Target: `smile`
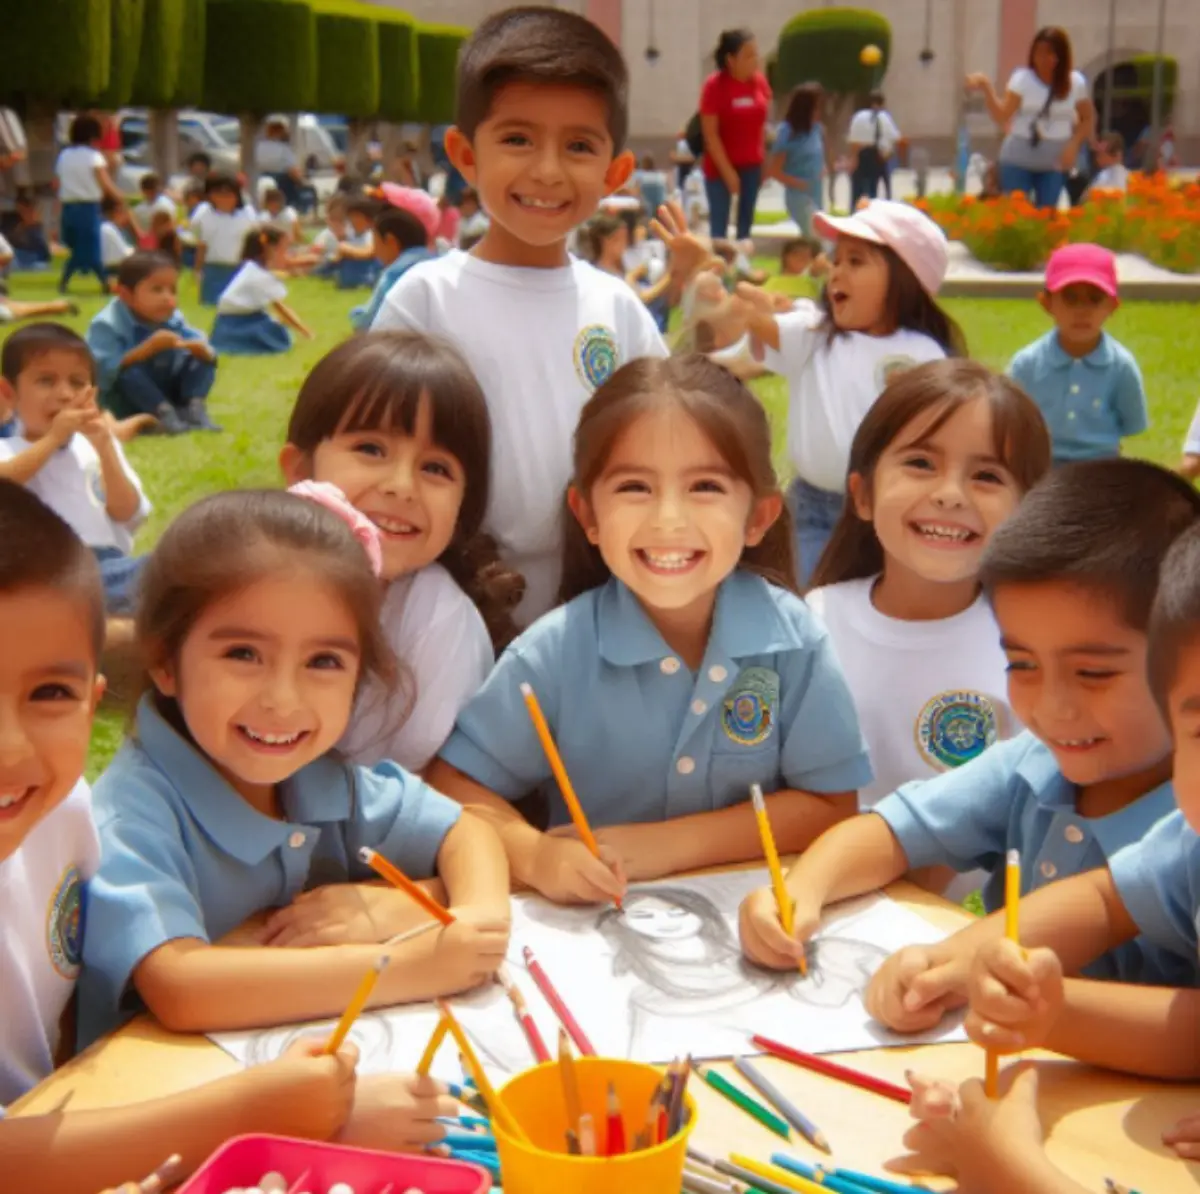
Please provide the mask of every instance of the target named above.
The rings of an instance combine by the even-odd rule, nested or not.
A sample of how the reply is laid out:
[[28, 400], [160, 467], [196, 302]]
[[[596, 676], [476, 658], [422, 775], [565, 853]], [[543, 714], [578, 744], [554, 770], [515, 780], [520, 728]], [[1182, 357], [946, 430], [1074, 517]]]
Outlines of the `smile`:
[[237, 728], [242, 737], [252, 743], [256, 749], [281, 752], [289, 750], [309, 735], [307, 731], [300, 731], [290, 734], [268, 733], [255, 731], [244, 725], [238, 725]]
[[1105, 740], [1099, 736], [1090, 738], [1065, 740], [1061, 739], [1049, 739], [1053, 746], [1060, 749], [1069, 750], [1087, 750], [1101, 743]]
[[948, 544], [964, 544], [976, 542], [981, 537], [976, 533], [968, 528], [945, 523], [915, 522], [910, 525], [919, 535], [928, 540], [939, 543]]
[[524, 208], [556, 214], [565, 211], [570, 205], [568, 201], [558, 200], [538, 199], [530, 196], [514, 195], [513, 197], [518, 204]]
[[677, 574], [693, 568], [703, 556], [702, 552], [689, 550], [663, 551], [652, 551], [640, 548], [636, 553], [643, 563], [654, 572], [669, 574]]
[[420, 533], [420, 528], [404, 520], [388, 518], [371, 514], [370, 519], [375, 526], [386, 534], [404, 537], [409, 537]]
[[35, 791], [34, 786], [6, 791], [0, 791], [0, 818], [4, 817], [15, 816]]

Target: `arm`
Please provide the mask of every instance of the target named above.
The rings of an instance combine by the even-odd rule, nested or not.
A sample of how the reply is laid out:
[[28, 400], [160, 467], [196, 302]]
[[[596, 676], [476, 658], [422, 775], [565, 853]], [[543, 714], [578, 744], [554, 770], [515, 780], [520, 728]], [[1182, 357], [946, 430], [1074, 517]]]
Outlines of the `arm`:
[[207, 248], [204, 240], [197, 240], [195, 247], [195, 254], [193, 270], [197, 278], [202, 274], [206, 260]]
[[100, 464], [102, 481], [104, 486], [106, 514], [116, 523], [127, 523], [135, 517], [142, 504], [142, 495], [127, 473], [112, 434], [98, 409], [94, 416], [98, 428], [94, 435], [89, 435], [89, 439], [96, 451]]
[[373, 259], [375, 255], [373, 244], [356, 245], [348, 241], [344, 241], [339, 243], [339, 254], [342, 259], [357, 260], [366, 260]]
[[737, 175], [729, 159], [719, 133], [719, 119], [717, 115], [701, 113], [701, 125], [706, 152], [711, 157], [721, 176], [731, 190], [735, 190], [737, 186]]
[[25, 486], [66, 443], [84, 421], [82, 412], [68, 408], [55, 417], [47, 434], [24, 450], [10, 457], [0, 456], [0, 478]]
[[1146, 396], [1141, 372], [1134, 359], [1130, 358], [1123, 365], [1114, 397], [1119, 428], [1122, 438], [1142, 433], [1147, 429], [1149, 422]]
[[281, 301], [276, 301], [272, 306], [282, 321], [290, 325], [303, 337], [310, 340], [314, 339], [314, 334], [289, 306]]
[[114, 184], [106, 166], [97, 166], [95, 170], [95, 176], [104, 194], [109, 197], [119, 202], [124, 198], [120, 190]]
[[981, 92], [989, 113], [994, 122], [1003, 130], [1007, 128], [1008, 123], [1021, 107], [1021, 95], [1010, 88], [1006, 90], [1002, 99], [998, 95], [990, 79], [981, 73], [967, 76], [967, 88]]
[[810, 188], [807, 182], [783, 172], [782, 167], [785, 156], [783, 152], [774, 152], [767, 158], [765, 174], [765, 178], [774, 178], [786, 187], [808, 192]]
[[1075, 164], [1081, 146], [1092, 144], [1095, 132], [1096, 114], [1093, 101], [1087, 97], [1079, 99], [1076, 106], [1077, 119], [1072, 137], [1065, 148], [1062, 161], [1065, 168], [1070, 168]]
[[162, 328], [155, 332], [140, 344], [131, 349], [121, 358], [119, 368], [123, 369], [151, 358], [164, 351], [171, 351], [179, 346], [180, 337], [170, 329]]
[[492, 914], [507, 919], [510, 912], [508, 863], [503, 842], [485, 816], [466, 811], [448, 833], [438, 853], [438, 873], [444, 884], [452, 907], [468, 905], [485, 909]]

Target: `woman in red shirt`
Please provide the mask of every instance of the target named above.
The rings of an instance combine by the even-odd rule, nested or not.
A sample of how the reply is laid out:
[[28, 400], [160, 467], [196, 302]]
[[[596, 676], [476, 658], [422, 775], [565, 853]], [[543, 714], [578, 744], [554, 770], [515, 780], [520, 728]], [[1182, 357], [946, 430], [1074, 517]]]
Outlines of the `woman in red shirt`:
[[724, 239], [727, 233], [733, 195], [738, 195], [737, 238], [744, 239], [750, 236], [765, 153], [765, 127], [772, 95], [769, 84], [759, 69], [759, 58], [755, 38], [748, 30], [724, 30], [719, 39], [715, 53], [717, 69], [704, 83], [700, 99], [700, 117], [705, 147], [702, 163], [709, 206], [711, 236]]

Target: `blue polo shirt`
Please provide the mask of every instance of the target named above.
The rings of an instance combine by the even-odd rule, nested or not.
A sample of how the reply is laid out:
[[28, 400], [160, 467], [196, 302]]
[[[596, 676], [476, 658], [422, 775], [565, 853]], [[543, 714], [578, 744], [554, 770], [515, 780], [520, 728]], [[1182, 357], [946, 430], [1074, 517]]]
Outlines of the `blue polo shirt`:
[[1095, 350], [1083, 358], [1071, 357], [1061, 346], [1055, 329], [1017, 353], [1007, 371], [1040, 407], [1052, 437], [1052, 454], [1056, 463], [1119, 456], [1121, 439], [1144, 432], [1148, 426], [1148, 411], [1141, 372], [1133, 355], [1105, 332]]
[[170, 940], [189, 938], [215, 942], [257, 912], [289, 904], [300, 892], [329, 883], [371, 880], [375, 874], [357, 859], [364, 845], [381, 853], [415, 879], [432, 876], [442, 841], [461, 815], [461, 808], [392, 762], [369, 768], [351, 766], [331, 754], [314, 761], [279, 786], [282, 821], [258, 813], [233, 789], [204, 756], [163, 718], [148, 696], [137, 708], [137, 740], [126, 742], [94, 787], [94, 811], [101, 844], [101, 865], [88, 890], [88, 918], [79, 999], [79, 1038], [82, 1046], [115, 1027], [140, 1006], [130, 983], [133, 971], [146, 956]]
[[767, 794], [784, 788], [823, 792], [854, 790], [870, 781], [871, 771], [855, 708], [826, 630], [800, 599], [748, 572], [736, 571], [718, 589], [711, 634], [701, 667], [694, 673], [670, 649], [633, 593], [616, 578], [542, 617], [509, 647], [475, 698], [462, 711], [441, 758], [505, 799], [515, 800], [539, 789], [549, 794], [551, 827], [567, 824], [570, 818], [524, 704], [519, 685], [527, 681], [538, 697], [585, 812], [593, 826], [662, 821], [746, 802], [751, 784], [759, 783]]
[[86, 335], [86, 341], [96, 363], [97, 386], [102, 401], [115, 385], [122, 368], [122, 361], [129, 352], [159, 330], [168, 329], [188, 342], [207, 339], [202, 332], [188, 324], [181, 312], [177, 310], [162, 324], [153, 324], [142, 320], [120, 298], [113, 298], [90, 322]]
[[435, 258], [437, 253], [427, 247], [417, 247], [403, 251], [395, 261], [383, 268], [376, 283], [371, 297], [367, 304], [355, 307], [351, 310], [350, 317], [352, 325], [356, 331], [364, 331], [370, 328], [390, 289], [411, 267], [423, 261]]
[[[989, 913], [1003, 906], [1006, 851], [1020, 850], [1022, 895], [1028, 894], [1057, 880], [1101, 867], [1122, 848], [1142, 839], [1156, 823], [1176, 809], [1171, 782], [1159, 786], [1124, 808], [1101, 818], [1085, 818], [1076, 811], [1076, 788], [1060, 773], [1051, 750], [1029, 731], [996, 744], [966, 764], [931, 779], [906, 784], [877, 804], [872, 812], [885, 819], [904, 851], [911, 869], [943, 864], [961, 873], [980, 868], [990, 873], [981, 896]], [[1180, 972], [1178, 961], [1142, 937], [1113, 951], [1084, 971], [1092, 977], [1161, 983]]]

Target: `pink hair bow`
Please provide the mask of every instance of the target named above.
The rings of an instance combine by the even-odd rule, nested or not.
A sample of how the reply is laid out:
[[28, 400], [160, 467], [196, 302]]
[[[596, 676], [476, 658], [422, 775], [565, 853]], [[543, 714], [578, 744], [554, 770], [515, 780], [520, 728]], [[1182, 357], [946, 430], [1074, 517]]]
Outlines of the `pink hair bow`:
[[290, 487], [288, 492], [324, 507], [340, 517], [350, 529], [354, 537], [364, 549], [374, 575], [378, 577], [382, 574], [383, 564], [380, 534], [376, 526], [349, 502], [340, 488], [328, 482], [302, 481]]

